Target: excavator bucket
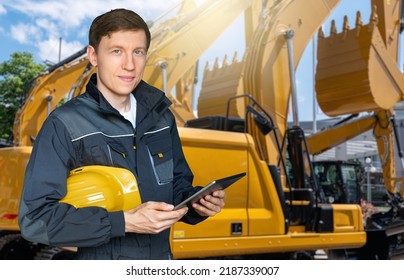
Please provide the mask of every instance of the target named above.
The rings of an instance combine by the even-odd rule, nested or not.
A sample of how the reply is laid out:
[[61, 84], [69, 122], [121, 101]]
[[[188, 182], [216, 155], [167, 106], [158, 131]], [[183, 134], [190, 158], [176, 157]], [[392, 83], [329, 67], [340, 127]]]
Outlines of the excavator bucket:
[[[229, 99], [236, 97], [238, 91], [239, 92], [242, 85], [240, 82], [240, 77], [244, 63], [237, 60], [237, 54], [236, 52], [230, 65], [227, 62], [227, 55], [224, 59], [222, 67], [219, 67], [218, 59], [216, 58], [213, 69], [210, 70], [207, 63], [204, 71], [203, 80], [201, 91], [198, 101], [198, 117], [221, 115], [225, 115]], [[235, 105], [229, 107], [230, 110], [229, 115], [235, 117], [244, 117], [244, 113]]]
[[374, 10], [369, 25], [362, 25], [361, 14], [357, 12], [356, 26], [353, 30], [349, 28], [347, 17], [345, 17], [343, 31], [337, 34], [334, 20], [332, 23], [330, 36], [326, 38], [320, 29], [318, 37], [318, 61], [316, 75], [316, 84], [317, 100], [322, 111], [330, 116], [335, 116], [358, 113], [366, 111], [385, 110], [391, 109], [398, 101], [402, 100], [404, 85], [403, 76], [397, 66], [396, 58], [391, 56], [386, 46], [385, 41], [378, 26], [378, 19]]

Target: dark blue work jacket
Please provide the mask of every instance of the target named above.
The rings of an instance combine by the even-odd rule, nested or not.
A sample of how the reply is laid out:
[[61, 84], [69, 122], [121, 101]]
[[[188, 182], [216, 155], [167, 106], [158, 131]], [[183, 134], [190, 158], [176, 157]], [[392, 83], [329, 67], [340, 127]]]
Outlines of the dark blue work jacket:
[[[23, 237], [30, 241], [57, 246], [78, 246], [78, 259], [168, 259], [171, 255], [169, 240], [169, 229], [156, 235], [146, 234], [125, 233], [123, 211], [109, 212], [99, 207], [86, 207], [77, 209], [70, 205], [58, 201], [66, 195], [66, 179], [70, 171], [76, 168], [89, 165], [101, 165], [123, 167], [133, 172], [137, 178], [142, 202], [159, 201], [175, 204], [199, 189], [192, 187], [193, 175], [184, 156], [174, 117], [169, 108], [171, 103], [163, 92], [142, 81], [133, 92], [137, 102], [136, 129], [114, 109], [97, 89], [95, 74], [88, 84], [85, 93], [75, 98], [53, 111], [44, 123], [34, 145], [30, 160], [26, 170], [22, 198], [20, 203], [19, 222]], [[181, 220], [192, 225], [205, 219], [191, 209]]]

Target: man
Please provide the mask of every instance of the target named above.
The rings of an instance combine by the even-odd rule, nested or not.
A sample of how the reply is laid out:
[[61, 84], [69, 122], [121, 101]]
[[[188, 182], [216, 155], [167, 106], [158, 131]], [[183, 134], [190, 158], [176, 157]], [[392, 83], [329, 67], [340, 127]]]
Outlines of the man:
[[[31, 241], [58, 246], [78, 246], [77, 259], [171, 259], [169, 236], [170, 227], [180, 220], [190, 224], [195, 224], [219, 212], [224, 205], [225, 192], [219, 191], [205, 197], [191, 207], [174, 210], [174, 205], [198, 190], [192, 186], [193, 175], [184, 157], [173, 114], [169, 111], [170, 102], [164, 93], [141, 80], [146, 63], [146, 56], [150, 43], [150, 33], [146, 24], [140, 16], [130, 10], [116, 9], [95, 18], [90, 28], [87, 53], [90, 63], [97, 68], [97, 73], [92, 76], [85, 93], [57, 109], [48, 117], [35, 141], [32, 154], [26, 171], [19, 215], [19, 221], [23, 237]], [[71, 170], [85, 165], [101, 165], [123, 167], [133, 172], [137, 178], [142, 204], [128, 211], [109, 212], [99, 207], [86, 207], [77, 209], [70, 205], [58, 201], [66, 195], [66, 178]]]

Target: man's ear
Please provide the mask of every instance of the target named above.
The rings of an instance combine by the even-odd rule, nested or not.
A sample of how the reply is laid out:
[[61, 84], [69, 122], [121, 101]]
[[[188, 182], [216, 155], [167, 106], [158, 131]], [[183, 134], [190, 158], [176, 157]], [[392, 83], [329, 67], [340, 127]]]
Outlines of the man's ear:
[[89, 45], [88, 44], [87, 51], [87, 55], [90, 63], [95, 67], [97, 66], [97, 55], [95, 50], [93, 46]]

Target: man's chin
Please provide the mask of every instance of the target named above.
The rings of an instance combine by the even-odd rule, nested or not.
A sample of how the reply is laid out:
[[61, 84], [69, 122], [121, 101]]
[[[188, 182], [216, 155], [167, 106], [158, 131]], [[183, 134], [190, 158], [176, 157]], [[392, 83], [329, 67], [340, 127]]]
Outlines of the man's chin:
[[118, 92], [123, 95], [127, 95], [131, 93], [135, 88], [137, 84], [135, 85], [130, 85], [130, 86], [128, 85], [120, 87], [117, 92]]

